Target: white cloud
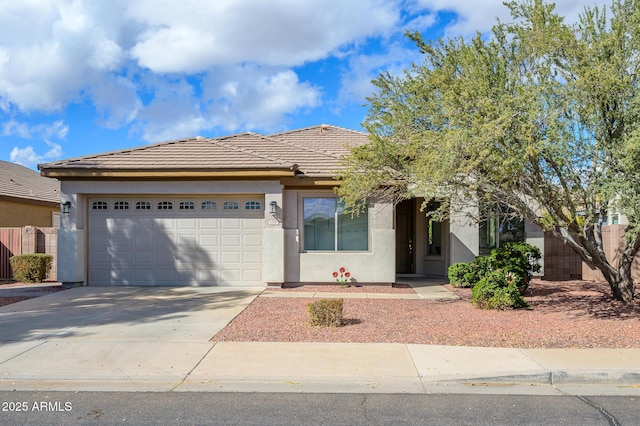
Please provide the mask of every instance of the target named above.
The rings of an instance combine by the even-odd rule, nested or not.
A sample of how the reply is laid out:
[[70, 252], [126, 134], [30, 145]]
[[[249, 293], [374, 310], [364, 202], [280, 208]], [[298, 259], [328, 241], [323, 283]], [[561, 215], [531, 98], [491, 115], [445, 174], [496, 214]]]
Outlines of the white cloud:
[[[433, 25], [441, 11], [455, 12], [459, 18], [447, 27], [447, 33], [467, 35], [478, 30], [487, 32], [495, 22], [495, 17], [508, 18], [508, 9], [498, 0], [270, 0], [183, 0], [179, 2], [167, 0], [26, 0], [0, 2], [0, 109], [17, 119], [2, 124], [2, 133], [23, 138], [64, 139], [66, 132], [64, 122], [50, 133], [25, 122], [32, 111], [61, 112], [71, 103], [91, 102], [98, 114], [97, 123], [112, 130], [125, 126], [150, 141], [195, 134], [218, 127], [230, 131], [250, 129], [263, 130], [280, 127], [293, 114], [306, 112], [325, 104], [338, 108], [346, 103], [362, 103], [372, 89], [370, 82], [381, 71], [397, 72], [408, 65], [416, 54], [396, 45], [384, 48], [407, 29], [426, 29]], [[333, 81], [311, 82], [300, 69], [322, 61], [347, 64], [343, 72], [325, 78], [341, 81], [340, 87]], [[559, 12], [575, 18], [587, 0], [557, 0]], [[31, 155], [27, 148], [17, 148], [15, 155], [27, 158]], [[381, 43], [372, 48], [367, 44], [373, 39]], [[338, 100], [330, 99], [338, 91]]]
[[[22, 2], [3, 2], [0, 6], [0, 27], [4, 28], [0, 36], [0, 46], [4, 47], [0, 55], [0, 98], [24, 111], [34, 110], [49, 111], [58, 110], [71, 101], [80, 99], [83, 90], [90, 85], [98, 73], [119, 68], [125, 56], [119, 45], [121, 28], [111, 25], [113, 21], [105, 18], [109, 16], [98, 3], [75, 0], [41, 0]], [[114, 12], [121, 9], [122, 0], [109, 1]]]
[[17, 136], [21, 138], [26, 139], [31, 138], [31, 130], [28, 124], [23, 122], [19, 122], [14, 120], [6, 121], [2, 126], [2, 136]]
[[28, 146], [23, 148], [14, 147], [10, 154], [10, 161], [15, 163], [20, 164], [26, 167], [32, 167], [40, 162], [42, 157], [37, 155], [34, 150], [32, 146]]
[[[504, 5], [502, 0], [415, 0], [415, 7], [425, 8], [433, 12], [449, 11], [457, 14], [459, 18], [446, 27], [445, 35], [451, 37], [462, 36], [466, 37], [474, 35], [478, 31], [482, 33], [488, 32], [497, 23], [496, 18], [507, 23], [511, 18], [509, 9]], [[576, 22], [579, 14], [586, 6], [601, 5], [606, 2], [600, 0], [555, 0], [556, 7], [555, 11], [566, 18], [567, 23]]]
[[[228, 118], [242, 126], [269, 126], [288, 114], [318, 105], [320, 101], [320, 89], [300, 80], [291, 68], [329, 57], [351, 54], [353, 47], [369, 38], [388, 34], [396, 29], [400, 19], [399, 0], [311, 0], [302, 2], [290, 0], [249, 0], [241, 2], [233, 0], [184, 0], [180, 2], [149, 0], [112, 0], [105, 2], [82, 0], [32, 0], [19, 2], [0, 2], [0, 104], [0, 108], [8, 112], [28, 113], [32, 111], [56, 112], [64, 110], [69, 103], [91, 101], [100, 115], [99, 124], [111, 128], [127, 125], [157, 129], [145, 134], [150, 138], [167, 133], [159, 130], [168, 123], [152, 123], [174, 101], [174, 119], [176, 107], [187, 106], [188, 128], [206, 128], [223, 122], [228, 129]], [[147, 83], [147, 75], [167, 75], [173, 76], [191, 75], [198, 79], [206, 75], [209, 82], [216, 81], [225, 87], [238, 86], [237, 94], [201, 100], [199, 93], [192, 95], [190, 100], [160, 93], [163, 89]], [[223, 81], [217, 76], [230, 69], [250, 73]], [[265, 73], [255, 73], [253, 65], [270, 70]], [[251, 101], [251, 95], [263, 96]], [[142, 124], [133, 121], [142, 118]]]
[[47, 140], [52, 139], [65, 139], [70, 128], [61, 119], [52, 123], [46, 124], [32, 125], [12, 119], [2, 124], [2, 136], [16, 136], [24, 139], [39, 138]]
[[10, 154], [10, 161], [20, 164], [26, 167], [33, 167], [38, 164], [46, 161], [58, 159], [62, 157], [63, 153], [61, 145], [49, 141], [45, 141], [49, 149], [44, 154], [40, 155], [35, 152], [32, 146], [27, 146], [23, 148], [14, 147]]
[[142, 66], [159, 73], [180, 72], [192, 73], [206, 70], [214, 66], [250, 62], [274, 66], [293, 66], [324, 58], [343, 47], [364, 38], [385, 33], [394, 27], [400, 17], [396, 2], [380, 0], [318, 0], [296, 1], [288, 0], [254, 1], [219, 0], [215, 1], [187, 0], [179, 2], [164, 3], [160, 8], [156, 0], [141, 0], [130, 4], [126, 16], [146, 26], [131, 51], [132, 57]]
[[134, 82], [125, 77], [116, 77], [109, 75], [105, 75], [93, 84], [90, 90], [91, 97], [98, 111], [102, 116], [100, 124], [108, 128], [114, 129], [126, 124], [130, 123], [136, 118], [139, 111], [142, 107], [142, 102], [137, 93], [137, 88]]
[[370, 95], [374, 92], [375, 88], [371, 81], [377, 77], [382, 72], [388, 72], [392, 75], [399, 75], [409, 66], [412, 61], [419, 61], [420, 55], [416, 48], [408, 48], [398, 43], [389, 46], [388, 50], [378, 54], [355, 56], [349, 59], [348, 66], [341, 75], [341, 85], [337, 102], [338, 108], [345, 103], [362, 103], [366, 97]]
[[229, 67], [218, 73], [209, 75], [203, 82], [204, 98], [211, 101], [212, 124], [230, 130], [238, 129], [249, 130], [261, 130], [268, 131], [278, 126], [288, 114], [318, 106], [321, 101], [321, 90], [307, 82], [300, 82], [297, 74], [289, 69], [266, 68], [247, 65], [243, 67]]
[[197, 135], [200, 130], [208, 127], [206, 118], [201, 114], [199, 102], [195, 96], [194, 89], [185, 78], [172, 81], [166, 81], [159, 79], [150, 79], [149, 84], [153, 84], [155, 97], [148, 105], [140, 109], [137, 116], [139, 122], [136, 130], [142, 133], [143, 139], [149, 142], [155, 142], [177, 138]]

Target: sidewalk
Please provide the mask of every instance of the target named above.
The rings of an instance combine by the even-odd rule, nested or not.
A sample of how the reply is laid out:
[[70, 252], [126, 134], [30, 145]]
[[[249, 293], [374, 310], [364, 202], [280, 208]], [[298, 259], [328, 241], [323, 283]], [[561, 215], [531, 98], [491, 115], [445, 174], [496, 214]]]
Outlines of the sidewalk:
[[401, 344], [220, 342], [212, 343], [207, 340], [261, 293], [263, 289], [166, 288], [162, 289], [84, 287], [37, 298], [0, 308], [0, 390], [64, 390], [141, 391], [308, 392], [407, 393], [453, 393], [592, 394], [595, 388], [602, 394], [640, 395], [640, 349], [520, 349]]

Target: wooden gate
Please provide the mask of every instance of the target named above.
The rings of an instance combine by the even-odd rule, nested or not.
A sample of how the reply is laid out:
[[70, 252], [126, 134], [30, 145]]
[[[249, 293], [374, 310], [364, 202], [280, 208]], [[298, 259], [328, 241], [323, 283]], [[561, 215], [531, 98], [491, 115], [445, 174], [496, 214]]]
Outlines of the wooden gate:
[[0, 228], [0, 279], [11, 279], [12, 276], [9, 258], [12, 256], [21, 254], [21, 228]]
[[11, 280], [12, 274], [10, 263], [10, 257], [23, 254], [44, 253], [53, 255], [53, 262], [51, 270], [46, 279], [55, 281], [57, 278], [57, 228], [40, 228], [31, 226], [27, 226], [22, 228], [0, 228], [0, 280]]

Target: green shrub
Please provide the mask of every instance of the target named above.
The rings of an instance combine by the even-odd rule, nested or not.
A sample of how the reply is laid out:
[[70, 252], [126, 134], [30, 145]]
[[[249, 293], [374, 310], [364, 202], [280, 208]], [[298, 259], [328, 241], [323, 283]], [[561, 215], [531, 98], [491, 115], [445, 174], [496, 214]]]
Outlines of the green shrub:
[[486, 274], [490, 272], [493, 268], [488, 258], [484, 256], [477, 256], [471, 263], [473, 270], [473, 276], [469, 279], [473, 279], [474, 285], [480, 281]]
[[472, 287], [483, 278], [486, 273], [490, 270], [490, 265], [488, 260], [486, 257], [478, 256], [473, 261], [466, 263], [457, 263], [448, 268], [448, 276], [450, 284], [455, 287]]
[[489, 262], [493, 270], [497, 270], [501, 269], [514, 274], [515, 278], [513, 282], [522, 293], [528, 287], [531, 279], [530, 271], [532, 266], [529, 262], [530, 258], [536, 261], [533, 266], [533, 273], [540, 270], [539, 262], [541, 255], [539, 248], [531, 245], [525, 242], [510, 242], [492, 251], [489, 257]]
[[21, 282], [42, 282], [46, 277], [52, 266], [53, 256], [48, 254], [25, 254], [11, 257], [10, 261], [14, 280]]
[[309, 322], [311, 326], [338, 327], [344, 325], [343, 314], [343, 299], [322, 299], [318, 301], [307, 305], [307, 310], [309, 314]]
[[448, 276], [449, 282], [452, 286], [457, 287], [472, 287], [474, 283], [469, 282], [468, 276], [472, 273], [472, 267], [471, 262], [467, 263], [462, 262], [451, 265], [448, 269]]
[[473, 287], [471, 303], [482, 309], [488, 309], [505, 310], [511, 308], [515, 309], [527, 307], [528, 305], [515, 284], [509, 280], [510, 273], [500, 270], [492, 271], [487, 274]]

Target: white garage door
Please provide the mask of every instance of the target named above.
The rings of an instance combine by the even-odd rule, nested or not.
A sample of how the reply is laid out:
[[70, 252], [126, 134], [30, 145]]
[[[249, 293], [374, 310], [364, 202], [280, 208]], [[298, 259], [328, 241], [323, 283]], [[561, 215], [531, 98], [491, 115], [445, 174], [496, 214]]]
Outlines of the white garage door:
[[89, 231], [89, 285], [262, 285], [262, 233], [264, 218], [264, 200], [262, 196], [249, 197], [229, 197], [187, 198], [182, 197], [92, 198], [88, 201]]

